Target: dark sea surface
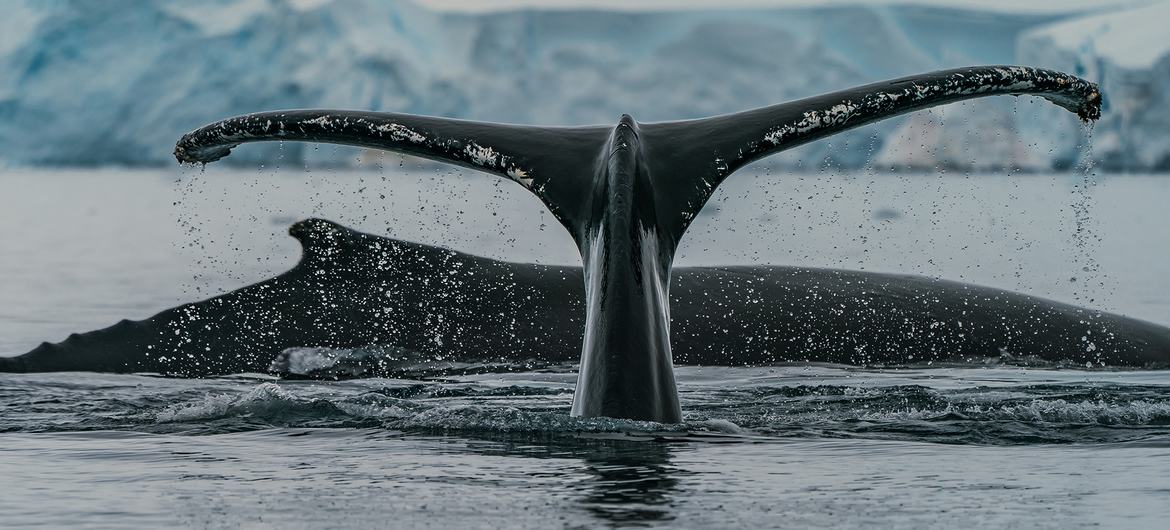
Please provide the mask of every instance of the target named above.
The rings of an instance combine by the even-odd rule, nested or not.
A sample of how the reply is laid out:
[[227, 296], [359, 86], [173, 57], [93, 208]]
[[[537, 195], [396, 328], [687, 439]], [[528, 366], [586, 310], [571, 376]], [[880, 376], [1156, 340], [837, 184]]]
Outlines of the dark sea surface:
[[[280, 380], [260, 373], [198, 380], [88, 373], [0, 374], [0, 528], [338, 528], [763, 527], [887, 527], [1164, 528], [1170, 513], [1170, 372], [987, 365], [875, 368], [795, 364], [757, 367], [679, 367], [678, 375], [685, 422], [673, 425], [568, 417], [576, 367], [546, 366], [536, 370], [419, 372], [415, 378], [329, 382]], [[18, 354], [38, 344], [205, 297], [280, 273], [295, 263], [298, 247], [283, 231], [297, 219], [318, 215], [367, 231], [513, 260], [573, 263], [575, 251], [560, 227], [517, 187], [478, 176], [406, 167], [387, 156], [389, 168], [360, 171], [281, 169], [233, 171], [0, 171], [0, 355]], [[825, 174], [737, 176], [716, 196], [682, 244], [686, 264], [780, 263], [919, 273], [1022, 291], [1170, 324], [1170, 212], [1170, 179], [1146, 176]]]

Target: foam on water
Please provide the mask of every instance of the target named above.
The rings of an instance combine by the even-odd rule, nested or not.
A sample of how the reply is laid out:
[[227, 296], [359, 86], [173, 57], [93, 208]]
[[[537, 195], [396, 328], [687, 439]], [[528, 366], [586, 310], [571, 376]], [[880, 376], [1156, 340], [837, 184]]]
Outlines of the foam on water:
[[90, 383], [78, 383], [74, 374], [11, 375], [0, 381], [0, 407], [8, 419], [5, 431], [66, 431], [121, 430], [154, 433], [214, 434], [276, 428], [371, 428], [389, 432], [485, 437], [510, 435], [571, 438], [604, 433], [638, 436], [699, 437], [707, 433], [754, 441], [799, 438], [861, 438], [957, 444], [998, 445], [1143, 441], [1170, 444], [1170, 385], [1164, 371], [1110, 372], [990, 368], [860, 370], [851, 368], [790, 366], [757, 368], [679, 368], [684, 423], [669, 424], [600, 418], [576, 418], [569, 416], [575, 373], [561, 370], [453, 375], [421, 379], [369, 379], [333, 382], [285, 381], [253, 376], [194, 381], [138, 376], [102, 376]]

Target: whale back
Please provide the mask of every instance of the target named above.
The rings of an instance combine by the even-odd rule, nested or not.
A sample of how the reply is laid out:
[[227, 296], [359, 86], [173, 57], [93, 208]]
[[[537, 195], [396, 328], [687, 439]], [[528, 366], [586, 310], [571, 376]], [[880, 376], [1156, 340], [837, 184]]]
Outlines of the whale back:
[[208, 162], [222, 157], [240, 143], [269, 140], [293, 140], [327, 142], [392, 150], [445, 161], [512, 179], [536, 195], [574, 238], [582, 255], [586, 317], [579, 376], [573, 407], [573, 414], [675, 422], [681, 418], [672, 370], [669, 289], [675, 249], [689, 225], [724, 178], [753, 160], [852, 128], [927, 107], [996, 94], [1041, 96], [1087, 120], [1099, 116], [1101, 97], [1094, 84], [1060, 72], [1020, 67], [992, 66], [948, 70], [882, 82], [764, 108], [704, 119], [641, 125], [625, 114], [614, 127], [553, 128], [474, 122], [404, 114], [317, 110], [276, 111], [230, 118], [187, 133], [176, 143], [175, 156], [181, 162]]
[[[585, 315], [582, 268], [502, 262], [436, 247], [361, 233], [324, 220], [306, 220], [289, 229], [302, 244], [305, 256], [292, 271], [214, 298], [169, 309], [141, 321], [127, 321], [51, 343], [14, 358], [0, 357], [0, 371], [65, 371], [152, 372], [191, 377], [250, 372], [283, 371], [272, 363], [290, 348], [315, 347], [334, 349], [392, 346], [432, 359], [498, 361], [512, 365], [572, 363], [580, 357]], [[784, 266], [676, 267], [670, 293], [673, 360], [679, 364], [737, 366], [792, 362], [825, 362], [870, 366], [1000, 362], [1075, 366], [1170, 367], [1170, 327], [1002, 290], [918, 276]], [[369, 366], [349, 375], [395, 376], [395, 364]]]

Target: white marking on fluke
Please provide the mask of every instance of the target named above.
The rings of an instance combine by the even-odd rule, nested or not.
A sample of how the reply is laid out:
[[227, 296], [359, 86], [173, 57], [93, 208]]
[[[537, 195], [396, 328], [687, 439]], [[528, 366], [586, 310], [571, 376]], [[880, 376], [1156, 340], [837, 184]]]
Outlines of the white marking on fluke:
[[531, 188], [533, 180], [524, 169], [517, 167], [512, 167], [508, 169], [507, 174], [511, 179], [521, 184], [527, 188]]
[[407, 141], [417, 144], [422, 144], [426, 142], [427, 138], [426, 136], [406, 126], [396, 123], [382, 124], [374, 128], [381, 133], [389, 134], [392, 139], [398, 141]]
[[465, 153], [470, 157], [470, 161], [474, 164], [481, 167], [493, 169], [497, 168], [500, 164], [500, 154], [490, 147], [482, 146], [474, 142], [469, 142], [465, 149]]

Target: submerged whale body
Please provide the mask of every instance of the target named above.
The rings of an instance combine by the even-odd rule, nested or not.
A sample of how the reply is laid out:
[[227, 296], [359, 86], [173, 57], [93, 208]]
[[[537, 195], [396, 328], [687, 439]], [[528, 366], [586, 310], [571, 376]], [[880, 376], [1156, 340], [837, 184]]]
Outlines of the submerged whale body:
[[[584, 267], [575, 284], [584, 287], [583, 322], [572, 320], [574, 313], [563, 308], [531, 307], [517, 319], [530, 333], [567, 326], [580, 332], [580, 368], [572, 408], [572, 414], [674, 422], [682, 418], [672, 369], [674, 360], [685, 361], [694, 351], [727, 340], [728, 327], [703, 329], [702, 317], [669, 308], [674, 256], [681, 237], [719, 184], [738, 168], [765, 156], [868, 123], [931, 106], [996, 94], [1040, 96], [1088, 120], [1099, 117], [1101, 97], [1095, 85], [1060, 72], [1012, 66], [991, 66], [949, 70], [888, 81], [768, 107], [697, 120], [642, 124], [624, 114], [615, 126], [541, 127], [474, 122], [404, 114], [321, 110], [277, 111], [236, 117], [208, 125], [183, 136], [174, 148], [179, 162], [206, 163], [224, 157], [238, 144], [259, 141], [291, 140], [325, 142], [392, 150], [462, 165], [513, 180], [538, 196], [578, 245]], [[678, 292], [701, 289], [687, 296], [704, 297], [712, 287], [736, 288], [734, 296], [749, 299], [757, 288], [767, 303], [800, 304], [824, 285], [845, 284], [871, 277], [777, 269], [772, 273], [791, 280], [757, 286], [732, 269], [695, 274], [694, 280], [678, 279]], [[881, 356], [891, 329], [801, 325], [800, 312], [790, 310], [787, 338], [809, 345], [796, 351], [813, 351], [822, 337], [839, 350], [843, 345], [859, 356]], [[460, 310], [483, 309], [464, 321], [468, 331], [453, 331], [456, 343], [463, 333], [508, 336], [507, 329], [519, 327], [497, 308], [503, 301], [489, 295], [485, 306], [460, 305]], [[518, 283], [526, 273], [530, 290], [547, 289], [556, 282], [540, 276], [560, 272], [562, 282], [571, 276], [566, 270], [530, 268], [512, 273]], [[918, 322], [929, 327], [898, 331], [929, 344], [942, 346], [928, 338], [938, 326], [960, 325], [969, 317], [958, 312], [946, 320]], [[738, 300], [730, 306], [704, 309], [729, 311], [744, 322], [756, 317], [753, 306]], [[364, 315], [358, 306], [336, 312], [357, 318], [394, 320], [392, 308], [379, 315]], [[433, 320], [405, 343], [419, 342], [433, 327], [454, 326], [451, 320]], [[368, 341], [395, 340], [379, 334], [399, 330], [371, 327], [358, 337]], [[426, 283], [409, 301], [433, 302]], [[483, 344], [523, 352], [526, 347], [504, 338], [504, 344]], [[457, 276], [455, 265], [439, 261], [428, 265]], [[735, 344], [749, 350], [769, 347], [764, 339], [755, 343]], [[226, 325], [271, 325], [259, 318]], [[695, 349], [672, 352], [672, 343], [688, 343]], [[471, 296], [459, 289], [447, 295], [456, 301]], [[431, 318], [430, 312], [420, 311], [405, 319]], [[934, 285], [939, 293], [959, 287]], [[922, 347], [911, 347], [900, 352], [906, 356]], [[850, 293], [865, 301], [865, 291]], [[509, 296], [535, 297], [526, 291]], [[912, 279], [891, 285], [914, 285]], [[862, 337], [834, 334], [859, 332]], [[680, 335], [672, 337], [672, 321]], [[374, 273], [350, 270], [353, 275]], [[564, 338], [564, 328], [553, 334]]]
[[[23, 356], [0, 360], [0, 370], [150, 372], [192, 377], [288, 369], [288, 356], [301, 346], [340, 349], [387, 347], [432, 359], [514, 363], [564, 363], [578, 360], [585, 316], [582, 268], [510, 263], [354, 231], [328, 221], [313, 219], [296, 223], [289, 232], [302, 243], [303, 257], [293, 269], [276, 277], [223, 295], [170, 309], [140, 322], [123, 321], [109, 328], [71, 336], [61, 343], [42, 345]], [[1170, 328], [1002, 290], [916, 276], [781, 266], [676, 268], [671, 293], [672, 350], [678, 363], [701, 365], [752, 365], [799, 361], [871, 365], [977, 362], [1006, 356], [1096, 366], [1170, 366]], [[382, 359], [348, 375], [394, 376], [398, 367]]]

